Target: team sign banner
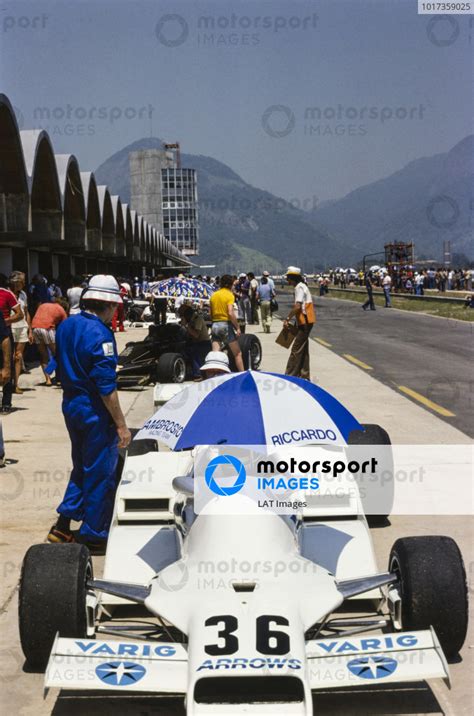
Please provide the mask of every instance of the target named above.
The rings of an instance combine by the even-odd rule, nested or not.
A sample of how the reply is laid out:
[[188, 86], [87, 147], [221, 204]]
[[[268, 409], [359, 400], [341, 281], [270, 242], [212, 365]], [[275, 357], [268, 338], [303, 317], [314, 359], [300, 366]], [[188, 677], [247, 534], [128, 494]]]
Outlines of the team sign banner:
[[194, 508], [197, 513], [243, 514], [272, 513], [287, 515], [301, 513], [302, 517], [367, 514], [387, 516], [391, 514], [438, 515], [473, 514], [473, 447], [469, 445], [438, 446], [428, 445], [321, 446], [287, 447], [276, 450], [268, 445], [218, 445], [194, 448]]

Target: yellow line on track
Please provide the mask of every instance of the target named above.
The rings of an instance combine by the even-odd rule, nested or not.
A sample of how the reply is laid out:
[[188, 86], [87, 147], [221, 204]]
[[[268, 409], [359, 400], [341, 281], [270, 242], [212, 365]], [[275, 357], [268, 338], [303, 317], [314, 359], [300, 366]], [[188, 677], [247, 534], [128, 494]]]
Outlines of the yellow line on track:
[[454, 413], [441, 406], [422, 395], [415, 391], [405, 386], [398, 386], [399, 390], [421, 403], [427, 407], [445, 417], [455, 417]]
[[344, 359], [345, 358], [359, 367], [364, 369], [367, 370], [373, 370], [373, 368], [367, 364], [353, 356], [349, 354], [343, 354]]
[[322, 345], [329, 348], [333, 345], [323, 339], [319, 338], [315, 338], [316, 341]]

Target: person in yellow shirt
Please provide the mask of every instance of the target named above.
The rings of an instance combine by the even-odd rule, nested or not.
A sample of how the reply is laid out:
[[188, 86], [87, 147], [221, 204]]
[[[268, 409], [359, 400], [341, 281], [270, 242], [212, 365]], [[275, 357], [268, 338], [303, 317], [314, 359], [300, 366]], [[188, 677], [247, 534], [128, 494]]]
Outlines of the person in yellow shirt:
[[234, 356], [236, 367], [239, 372], [244, 371], [243, 359], [238, 340], [241, 333], [234, 308], [235, 297], [231, 290], [234, 281], [230, 275], [222, 275], [220, 282], [220, 289], [213, 293], [210, 299], [211, 320], [212, 320], [211, 334], [212, 348], [213, 351], [220, 351], [223, 346], [228, 345]]

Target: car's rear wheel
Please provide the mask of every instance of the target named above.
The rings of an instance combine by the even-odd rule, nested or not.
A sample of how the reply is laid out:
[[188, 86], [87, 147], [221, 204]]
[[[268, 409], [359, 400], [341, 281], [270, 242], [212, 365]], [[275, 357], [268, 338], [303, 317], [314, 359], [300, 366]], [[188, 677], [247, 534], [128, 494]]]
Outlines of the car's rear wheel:
[[466, 574], [461, 553], [456, 543], [452, 538], [444, 536], [418, 536], [397, 539], [391, 550], [389, 562], [389, 571], [398, 574], [398, 589], [401, 599], [401, 628], [405, 630], [421, 630], [433, 627], [446, 656], [453, 657], [459, 652], [465, 640], [468, 623], [468, 602]]
[[181, 383], [185, 380], [186, 372], [186, 364], [181, 354], [177, 353], [165, 353], [157, 360], [156, 371], [156, 375], [159, 382], [164, 383]]
[[[262, 358], [262, 348], [261, 343], [257, 336], [250, 334], [242, 334], [238, 340], [242, 354], [244, 367], [245, 370], [258, 370], [260, 366]], [[233, 355], [229, 349], [229, 361], [232, 372], [236, 370], [235, 361]]]
[[82, 638], [87, 637], [87, 614], [86, 607], [87, 581], [93, 577], [92, 563], [88, 549], [84, 545], [74, 544], [42, 544], [30, 547], [25, 556], [22, 567], [19, 594], [19, 628], [21, 645], [25, 658], [30, 666], [41, 669], [46, 667], [55, 637], [58, 631], [61, 637]]

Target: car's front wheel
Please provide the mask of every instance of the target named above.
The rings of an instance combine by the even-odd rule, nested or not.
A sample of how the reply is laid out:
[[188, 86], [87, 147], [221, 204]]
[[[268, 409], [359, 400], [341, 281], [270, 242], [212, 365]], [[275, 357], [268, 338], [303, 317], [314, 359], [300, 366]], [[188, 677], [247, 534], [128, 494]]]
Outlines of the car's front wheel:
[[446, 656], [453, 657], [459, 652], [465, 640], [468, 622], [468, 602], [466, 574], [461, 553], [456, 543], [452, 538], [444, 536], [418, 536], [397, 539], [390, 552], [389, 571], [398, 575], [397, 588], [401, 598], [401, 628], [405, 630], [421, 630], [433, 627]]
[[41, 669], [46, 667], [55, 637], [58, 631], [61, 637], [82, 638], [87, 637], [87, 609], [86, 604], [87, 582], [93, 575], [91, 558], [88, 549], [82, 544], [41, 544], [30, 547], [25, 556], [22, 567], [19, 594], [19, 628], [21, 645], [25, 658], [30, 666]]

